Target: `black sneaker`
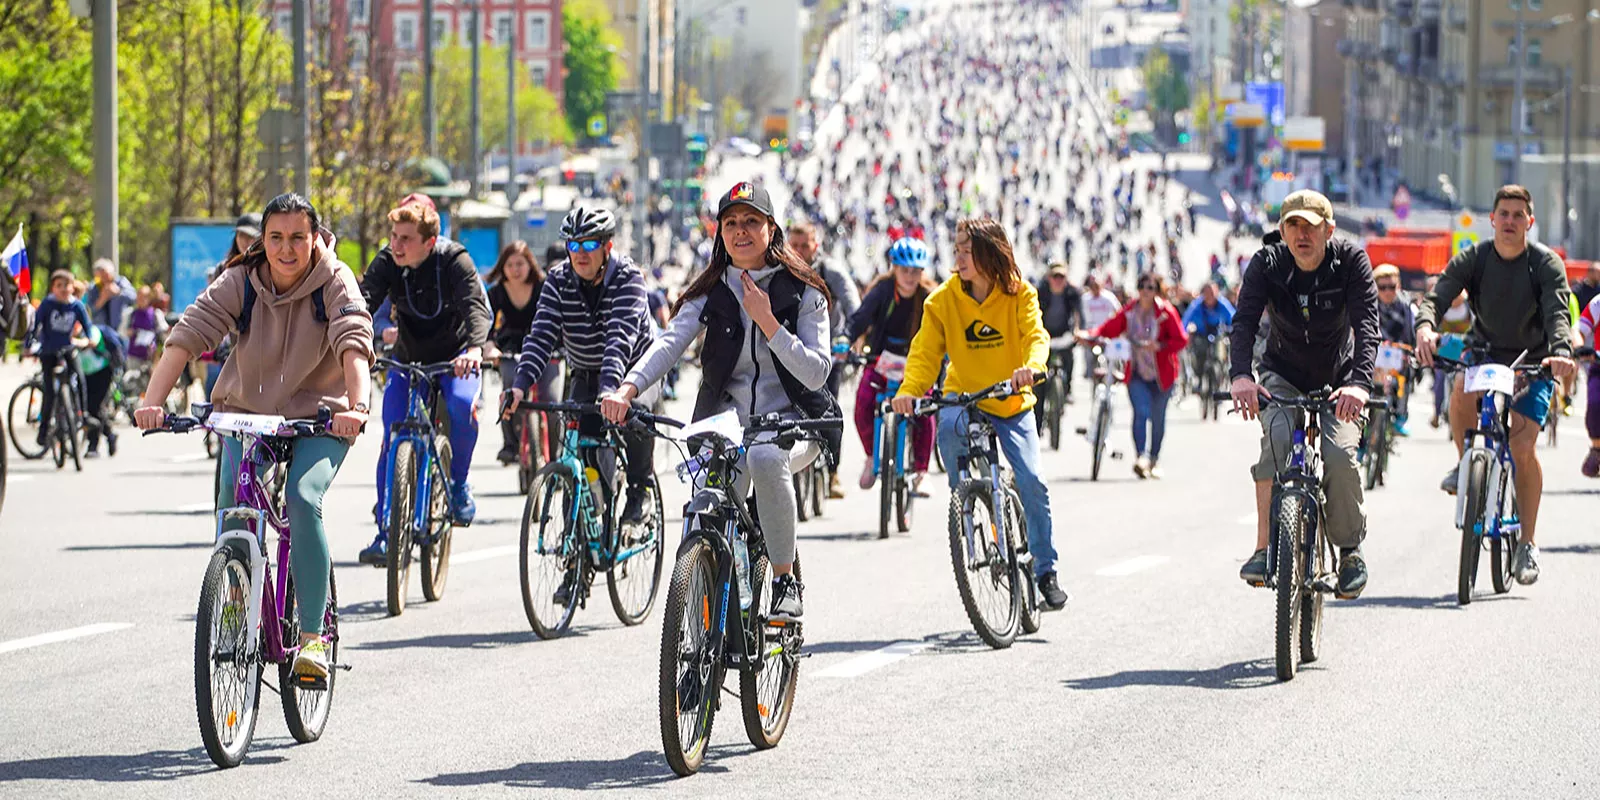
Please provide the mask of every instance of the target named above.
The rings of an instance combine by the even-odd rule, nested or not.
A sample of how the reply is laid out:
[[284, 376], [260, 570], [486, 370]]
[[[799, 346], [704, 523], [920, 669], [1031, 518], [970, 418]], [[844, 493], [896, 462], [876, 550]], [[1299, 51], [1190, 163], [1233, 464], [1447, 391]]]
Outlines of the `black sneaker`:
[[366, 564], [376, 567], [382, 567], [386, 566], [387, 557], [386, 536], [380, 533], [370, 545], [359, 552], [358, 559], [359, 563]]
[[1350, 600], [1359, 597], [1367, 583], [1368, 575], [1364, 560], [1359, 550], [1351, 549], [1343, 552], [1340, 561], [1336, 590], [1336, 596], [1340, 599]]
[[1242, 567], [1240, 571], [1240, 578], [1252, 586], [1258, 587], [1265, 585], [1268, 569], [1268, 551], [1265, 547], [1255, 551]]
[[497, 454], [496, 458], [501, 465], [510, 465], [518, 462], [519, 458], [519, 454], [516, 448], [508, 446], [500, 450]]
[[116, 457], [118, 442], [118, 437], [114, 432], [107, 431], [106, 436], [107, 455], [111, 457]]
[[791, 573], [777, 576], [772, 585], [773, 597], [769, 618], [796, 620], [803, 615], [802, 596], [803, 586]]
[[577, 569], [569, 569], [564, 573], [561, 581], [553, 596], [553, 601], [556, 605], [564, 607], [571, 603], [574, 589], [577, 582]]
[[621, 517], [621, 523], [628, 525], [637, 525], [643, 521], [645, 513], [644, 506], [648, 496], [647, 487], [635, 487], [630, 485], [626, 492], [625, 504]]
[[1069, 595], [1059, 587], [1057, 572], [1050, 572], [1038, 577], [1037, 582], [1045, 610], [1058, 611], [1065, 607], [1069, 600]]

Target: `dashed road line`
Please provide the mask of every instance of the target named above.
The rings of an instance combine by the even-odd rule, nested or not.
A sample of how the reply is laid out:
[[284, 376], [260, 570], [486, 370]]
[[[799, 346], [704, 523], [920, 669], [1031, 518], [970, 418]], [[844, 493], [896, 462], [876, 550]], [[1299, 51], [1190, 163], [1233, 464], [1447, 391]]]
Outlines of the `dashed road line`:
[[854, 678], [876, 669], [886, 666], [930, 647], [930, 643], [917, 641], [904, 641], [891, 644], [867, 654], [840, 663], [814, 673], [808, 673], [815, 678]]
[[0, 654], [111, 632], [131, 628], [132, 623], [97, 623], [94, 624], [7, 641], [0, 643]]
[[454, 565], [487, 560], [518, 554], [520, 548], [516, 545], [504, 545], [477, 549], [462, 553], [451, 555], [450, 563]]
[[1095, 572], [1096, 576], [1111, 577], [1119, 577], [1129, 575], [1167, 563], [1171, 558], [1161, 555], [1146, 555], [1133, 558], [1104, 567]]

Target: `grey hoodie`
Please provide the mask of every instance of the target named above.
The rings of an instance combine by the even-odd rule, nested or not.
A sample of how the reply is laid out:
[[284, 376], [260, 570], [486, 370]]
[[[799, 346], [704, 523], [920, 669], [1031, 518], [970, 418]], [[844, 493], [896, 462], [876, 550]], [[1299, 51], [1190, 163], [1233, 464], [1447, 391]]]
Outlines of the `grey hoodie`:
[[[832, 365], [829, 340], [830, 326], [828, 303], [820, 291], [808, 286], [802, 295], [796, 335], [781, 327], [770, 342], [746, 314], [740, 313], [746, 332], [745, 344], [739, 348], [739, 360], [730, 377], [725, 399], [712, 413], [735, 409], [742, 423], [747, 425], [752, 412], [757, 416], [770, 413], [800, 415], [787, 395], [773, 364], [774, 356], [803, 386], [814, 391], [823, 387]], [[708, 297], [702, 296], [683, 304], [665, 332], [645, 353], [624, 379], [643, 391], [661, 379], [702, 332], [701, 314]], [[731, 266], [724, 271], [723, 281], [742, 304], [744, 293], [739, 269]], [[784, 267], [778, 265], [749, 273], [763, 290], [769, 290], [771, 277]]]

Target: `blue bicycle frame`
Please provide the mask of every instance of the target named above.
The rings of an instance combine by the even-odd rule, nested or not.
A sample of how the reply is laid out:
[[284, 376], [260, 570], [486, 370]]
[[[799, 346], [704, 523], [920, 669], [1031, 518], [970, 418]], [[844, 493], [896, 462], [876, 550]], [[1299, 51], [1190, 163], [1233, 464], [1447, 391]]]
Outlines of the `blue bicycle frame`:
[[[873, 451], [873, 471], [881, 478], [883, 477], [881, 448], [877, 445], [882, 442], [884, 420], [883, 405], [895, 396], [901, 384], [900, 380], [890, 379], [885, 376], [886, 387], [877, 393], [874, 404]], [[904, 477], [906, 461], [909, 423], [906, 416], [902, 415], [897, 418], [894, 432], [895, 468], [895, 478]]]
[[[1481, 439], [1501, 473], [1507, 476], [1505, 483], [1514, 485], [1516, 466], [1511, 454], [1507, 436], [1501, 435], [1503, 415], [1510, 409], [1500, 407], [1502, 400], [1498, 392], [1486, 391], [1481, 401], [1477, 428], [1467, 432], [1462, 463], [1468, 465], [1477, 440]], [[1464, 520], [1466, 492], [1457, 492], [1461, 500], [1458, 515], [1462, 525], [1471, 524], [1476, 535], [1493, 539], [1513, 537], [1520, 533], [1521, 523], [1514, 509], [1508, 518], [1502, 513], [1504, 504], [1499, 475], [1492, 471], [1486, 476], [1486, 489], [1489, 494], [1484, 503], [1484, 517], [1492, 516], [1488, 530], [1484, 529], [1483, 520]]]
[[[442, 480], [448, 488], [447, 465], [439, 464], [437, 445], [438, 432], [433, 420], [439, 399], [439, 390], [436, 374], [453, 368], [448, 364], [423, 367], [408, 365], [408, 411], [406, 417], [394, 423], [389, 429], [389, 442], [383, 478], [385, 487], [393, 487], [396, 452], [402, 442], [410, 442], [413, 452], [418, 454], [417, 484], [411, 522], [414, 542], [425, 545], [433, 543], [434, 532], [428, 522], [431, 511], [434, 480]], [[391, 517], [392, 490], [384, 493], [378, 522], [380, 530], [388, 536]]]
[[[644, 540], [618, 551], [614, 549], [616, 539], [610, 516], [598, 513], [601, 507], [590, 485], [589, 470], [601, 468], [592, 456], [598, 448], [609, 447], [621, 459], [625, 459], [625, 450], [612, 441], [585, 436], [580, 432], [578, 418], [563, 412], [565, 417], [564, 431], [559, 455], [553, 462], [567, 467], [578, 479], [574, 488], [576, 500], [570, 507], [567, 530], [581, 532], [587, 542], [590, 563], [598, 571], [604, 571], [652, 548], [657, 531]], [[604, 508], [610, 509], [615, 495], [611, 483], [605, 480], [602, 475], [598, 483]], [[563, 542], [545, 543], [541, 537], [536, 551], [543, 555], [558, 553], [567, 545]], [[615, 475], [622, 475], [625, 461], [615, 464]]]

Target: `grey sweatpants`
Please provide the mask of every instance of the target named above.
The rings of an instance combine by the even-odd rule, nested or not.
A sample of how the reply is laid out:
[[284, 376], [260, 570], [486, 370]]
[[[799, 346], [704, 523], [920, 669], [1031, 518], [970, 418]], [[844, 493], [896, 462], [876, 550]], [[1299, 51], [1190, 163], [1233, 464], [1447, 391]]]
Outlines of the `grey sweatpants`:
[[795, 444], [791, 450], [785, 450], [774, 444], [754, 444], [747, 449], [738, 466], [739, 476], [735, 484], [735, 490], [746, 497], [753, 486], [760, 517], [760, 522], [771, 564], [788, 565], [795, 561], [797, 516], [792, 474], [811, 463], [822, 452], [816, 443], [807, 441]]
[[[1323, 486], [1326, 502], [1327, 534], [1333, 545], [1342, 548], [1358, 547], [1364, 539], [1366, 528], [1363, 506], [1363, 487], [1357, 456], [1360, 440], [1360, 426], [1352, 422], [1340, 422], [1329, 412], [1320, 415]], [[1251, 468], [1252, 476], [1256, 481], [1269, 480], [1286, 465], [1292, 445], [1293, 415], [1300, 411], [1273, 406], [1262, 409], [1261, 420], [1263, 432], [1259, 461]], [[1280, 375], [1263, 371], [1260, 383], [1273, 397], [1296, 398], [1304, 394]]]

